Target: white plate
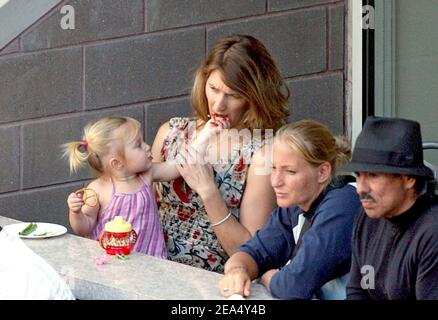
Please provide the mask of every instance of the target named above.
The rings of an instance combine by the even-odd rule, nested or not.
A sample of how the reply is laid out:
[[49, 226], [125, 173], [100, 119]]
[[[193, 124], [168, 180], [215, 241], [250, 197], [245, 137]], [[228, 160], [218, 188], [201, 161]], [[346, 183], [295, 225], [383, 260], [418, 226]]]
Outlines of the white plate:
[[19, 231], [20, 232], [28, 226], [31, 222], [22, 222], [24, 223], [19, 223], [7, 225], [3, 227], [7, 232], [15, 234], [22, 238], [37, 239], [42, 238], [46, 238], [58, 236], [66, 233], [68, 229], [61, 225], [51, 223], [33, 222], [37, 224], [37, 228], [31, 233], [27, 235], [19, 235]]

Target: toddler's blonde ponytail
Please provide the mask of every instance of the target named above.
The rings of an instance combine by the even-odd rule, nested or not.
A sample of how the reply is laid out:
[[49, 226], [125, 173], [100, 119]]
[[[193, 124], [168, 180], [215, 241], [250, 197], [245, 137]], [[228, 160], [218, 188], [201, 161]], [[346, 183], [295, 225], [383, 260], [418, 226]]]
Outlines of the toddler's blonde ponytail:
[[88, 151], [88, 147], [89, 146], [85, 147], [86, 143], [84, 143], [85, 139], [84, 141], [79, 141], [69, 142], [62, 145], [63, 152], [62, 156], [68, 159], [69, 164], [70, 168], [70, 172], [76, 172], [84, 166], [84, 162], [87, 160], [89, 155]]
[[102, 158], [107, 155], [111, 147], [118, 138], [114, 136], [114, 131], [126, 123], [132, 125], [132, 132], [133, 136], [139, 131], [141, 130], [141, 124], [135, 119], [128, 117], [107, 117], [87, 125], [84, 129], [82, 141], [69, 142], [62, 145], [63, 153], [63, 157], [68, 159], [70, 167], [70, 172], [77, 172], [84, 164], [86, 160], [96, 176], [101, 176], [104, 172], [104, 165], [102, 162]]

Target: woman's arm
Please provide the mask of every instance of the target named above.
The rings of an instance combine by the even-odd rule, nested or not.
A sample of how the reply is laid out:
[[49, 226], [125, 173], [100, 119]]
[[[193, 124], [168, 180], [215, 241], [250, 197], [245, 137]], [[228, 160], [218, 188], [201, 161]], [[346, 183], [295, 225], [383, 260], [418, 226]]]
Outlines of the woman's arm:
[[251, 280], [262, 274], [261, 283], [269, 289], [271, 279], [279, 267], [283, 266], [290, 257], [290, 254], [295, 246], [293, 238], [292, 225], [292, 217], [296, 215], [292, 210], [281, 208], [277, 208], [271, 214], [268, 222], [248, 241], [238, 249], [238, 252], [232, 255], [225, 265], [225, 277], [220, 283], [221, 288], [230, 288], [226, 292], [222, 292], [223, 295], [237, 293], [242, 295], [242, 289], [244, 295], [248, 297], [250, 288], [246, 283], [247, 279]]
[[[268, 170], [261, 174], [260, 166], [265, 165], [266, 157], [264, 150], [260, 150], [254, 156], [250, 165], [244, 193], [242, 198], [240, 210], [240, 221], [231, 216], [222, 223], [213, 227], [214, 230], [220, 243], [228, 255], [232, 255], [236, 249], [252, 237], [252, 235], [266, 223], [272, 210], [275, 205], [275, 197], [270, 182], [270, 178]], [[186, 163], [183, 167], [179, 167], [178, 169], [188, 185], [199, 194], [202, 199], [210, 221], [214, 225], [221, 221], [228, 216], [228, 209], [215, 183], [212, 170], [209, 166], [196, 164], [192, 165]], [[186, 159], [193, 163], [194, 159]]]
[[[265, 148], [258, 151], [254, 156], [249, 167], [245, 190], [241, 200], [240, 213], [240, 222], [233, 218], [229, 219], [229, 223], [224, 223], [214, 228], [218, 238], [225, 251], [230, 255], [240, 246], [252, 237], [256, 231], [262, 227], [268, 220], [270, 215], [276, 204], [275, 196], [270, 181], [270, 174], [261, 170], [267, 160], [265, 153]], [[204, 203], [207, 209], [209, 216], [215, 213], [215, 201], [209, 202], [207, 197]], [[219, 220], [224, 214], [220, 215], [216, 213], [216, 217], [209, 218], [213, 223]]]
[[250, 232], [251, 236], [267, 222], [272, 211], [276, 206], [276, 198], [270, 180], [270, 173], [271, 167], [270, 150], [268, 146], [264, 146], [255, 153], [250, 166], [248, 176], [246, 181], [247, 185], [241, 202], [240, 215], [240, 223]]
[[263, 274], [260, 278], [260, 283], [263, 284], [270, 292], [270, 284], [271, 278], [280, 270], [276, 269], [271, 269]]
[[357, 193], [352, 189], [345, 187], [341, 189], [337, 189], [329, 192], [316, 210], [311, 227], [303, 234], [301, 245], [293, 259], [271, 277], [269, 285], [273, 296], [283, 299], [310, 299], [324, 284], [333, 279], [341, 276], [349, 271], [351, 259], [351, 240], [354, 217], [360, 205]]
[[222, 296], [223, 295], [226, 297], [230, 296], [234, 294], [238, 294], [244, 296], [248, 296], [252, 293], [250, 292], [251, 284], [251, 280], [256, 278], [258, 272], [258, 268], [256, 263], [252, 257], [248, 254], [244, 252], [237, 252], [231, 256], [229, 260], [225, 263], [225, 276], [220, 280], [219, 285]]

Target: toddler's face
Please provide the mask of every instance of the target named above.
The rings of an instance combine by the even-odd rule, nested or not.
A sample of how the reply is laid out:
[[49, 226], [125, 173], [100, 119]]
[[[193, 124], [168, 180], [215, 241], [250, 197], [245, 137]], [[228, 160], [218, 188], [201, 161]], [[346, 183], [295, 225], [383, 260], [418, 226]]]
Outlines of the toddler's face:
[[143, 136], [139, 130], [134, 134], [127, 135], [124, 148], [124, 156], [126, 163], [126, 168], [129, 172], [133, 173], [137, 173], [144, 172], [150, 169], [152, 165], [152, 156], [151, 147], [144, 141]]

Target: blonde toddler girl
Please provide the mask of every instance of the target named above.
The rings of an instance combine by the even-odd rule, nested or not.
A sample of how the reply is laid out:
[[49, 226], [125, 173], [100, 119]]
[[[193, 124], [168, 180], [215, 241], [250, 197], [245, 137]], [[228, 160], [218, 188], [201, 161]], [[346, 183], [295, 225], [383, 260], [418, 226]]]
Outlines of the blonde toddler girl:
[[145, 143], [141, 130], [141, 125], [137, 120], [127, 117], [107, 117], [85, 126], [82, 141], [70, 142], [63, 145], [64, 155], [69, 159], [70, 171], [77, 171], [86, 161], [97, 177], [85, 188], [72, 193], [68, 196], [69, 220], [72, 228], [76, 234], [97, 240], [107, 221], [113, 220], [115, 216], [120, 215], [131, 224], [138, 235], [137, 241], [132, 250], [162, 258], [168, 257], [162, 229], [157, 211], [157, 206], [151, 187], [153, 181], [167, 181], [177, 178], [179, 174], [175, 166], [169, 163], [152, 163], [151, 147]]

